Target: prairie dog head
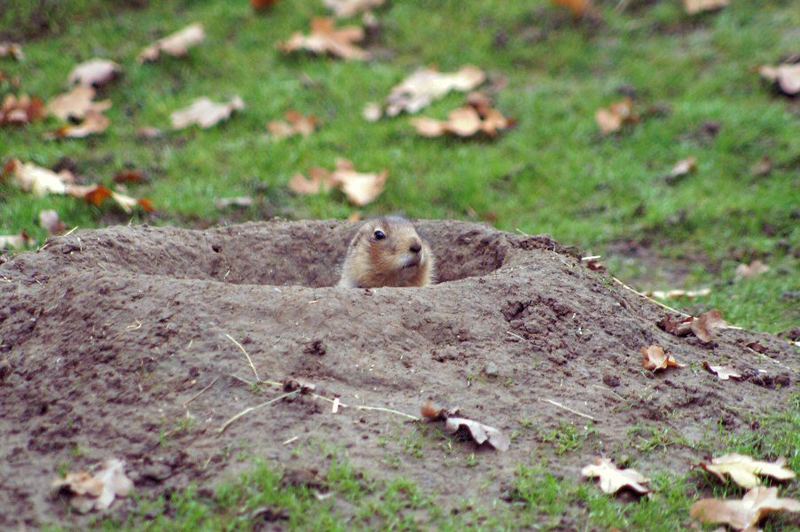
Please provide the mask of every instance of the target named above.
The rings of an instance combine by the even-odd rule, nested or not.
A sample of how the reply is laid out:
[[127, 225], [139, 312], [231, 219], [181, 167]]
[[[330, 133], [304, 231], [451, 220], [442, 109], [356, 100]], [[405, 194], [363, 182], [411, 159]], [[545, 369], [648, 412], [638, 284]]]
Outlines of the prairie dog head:
[[402, 217], [385, 217], [379, 219], [366, 221], [359, 229], [350, 244], [345, 261], [340, 286], [361, 287], [402, 286], [427, 286], [431, 282], [433, 259], [429, 246], [418, 234], [412, 223]]

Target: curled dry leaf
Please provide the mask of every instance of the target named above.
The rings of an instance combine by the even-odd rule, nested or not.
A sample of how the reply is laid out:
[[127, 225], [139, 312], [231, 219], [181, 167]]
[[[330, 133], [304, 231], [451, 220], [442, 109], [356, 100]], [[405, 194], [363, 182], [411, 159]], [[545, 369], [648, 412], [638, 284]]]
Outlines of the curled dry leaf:
[[769, 476], [778, 480], [788, 480], [796, 477], [794, 472], [784, 467], [786, 461], [782, 457], [773, 462], [758, 461], [749, 456], [734, 453], [711, 459], [711, 463], [699, 463], [700, 467], [716, 475], [724, 483], [726, 479], [724, 475], [729, 475], [734, 482], [740, 486], [748, 489], [760, 485], [759, 476]]
[[115, 62], [108, 60], [95, 58], [80, 64], [73, 69], [68, 78], [69, 83], [87, 87], [93, 87], [97, 88], [106, 85], [118, 77], [121, 72], [121, 67]]
[[745, 264], [740, 264], [736, 269], [735, 275], [737, 280], [753, 278], [769, 271], [771, 268], [759, 260], [754, 260], [749, 265]]
[[375, 200], [383, 191], [389, 172], [385, 170], [379, 173], [367, 173], [357, 172], [350, 161], [344, 160], [337, 160], [335, 171], [331, 172], [321, 168], [315, 168], [310, 171], [310, 180], [301, 174], [294, 175], [289, 184], [289, 188], [296, 193], [306, 195], [330, 191], [333, 187], [341, 190], [347, 197], [350, 202], [357, 206], [363, 206]]
[[35, 240], [30, 237], [25, 231], [23, 231], [16, 235], [0, 235], [0, 250], [12, 248], [15, 249], [21, 249], [29, 246], [35, 243]]
[[72, 494], [71, 505], [82, 514], [94, 510], [104, 510], [110, 507], [116, 497], [126, 497], [133, 488], [133, 483], [124, 473], [125, 465], [123, 461], [116, 459], [110, 459], [103, 463], [102, 468], [93, 475], [87, 472], [70, 473], [63, 479], [57, 479], [52, 483], [52, 487]]
[[47, 110], [50, 114], [63, 120], [74, 119], [82, 119], [90, 112], [103, 112], [109, 109], [112, 105], [110, 100], [106, 100], [95, 102], [93, 100], [96, 94], [95, 89], [90, 86], [77, 86], [68, 92], [57, 96], [48, 103]]
[[425, 117], [413, 119], [412, 123], [420, 135], [428, 137], [436, 137], [449, 134], [461, 137], [472, 137], [479, 133], [492, 138], [497, 136], [498, 132], [509, 128], [515, 125], [515, 120], [504, 117], [498, 110], [492, 108], [490, 99], [481, 93], [471, 93], [468, 98], [469, 105], [455, 110], [451, 112], [447, 121], [440, 121]]
[[691, 325], [694, 320], [692, 317], [682, 318], [677, 318], [668, 314], [656, 324], [667, 333], [680, 337], [688, 336], [692, 332]]
[[683, 0], [684, 8], [687, 14], [692, 15], [703, 12], [718, 10], [723, 8], [729, 5], [729, 0]]
[[690, 511], [691, 517], [705, 523], [719, 523], [726, 524], [737, 530], [750, 530], [755, 531], [762, 520], [771, 513], [786, 511], [791, 512], [800, 512], [800, 501], [788, 498], [778, 498], [778, 488], [755, 487], [747, 492], [741, 500], [724, 500], [708, 498], [700, 500], [693, 505]]
[[80, 123], [76, 125], [70, 125], [64, 126], [53, 132], [46, 135], [45, 137], [50, 139], [61, 138], [84, 138], [90, 135], [104, 132], [111, 124], [110, 119], [101, 113], [90, 109], [86, 114], [84, 120]]
[[42, 210], [39, 214], [39, 225], [48, 232], [49, 235], [55, 235], [63, 233], [66, 229], [66, 225], [60, 220], [58, 213], [54, 210]]
[[593, 10], [592, 0], [552, 0], [553, 4], [567, 9], [572, 13], [574, 17], [579, 18], [593, 13], [594, 9]]
[[285, 53], [303, 51], [318, 55], [329, 55], [347, 60], [368, 60], [371, 54], [354, 44], [364, 40], [364, 30], [359, 27], [351, 26], [335, 29], [334, 20], [329, 18], [314, 18], [311, 22], [311, 33], [306, 36], [299, 32], [294, 33], [288, 40], [279, 44], [279, 49]]
[[289, 183], [289, 188], [295, 193], [303, 195], [309, 195], [318, 194], [322, 192], [327, 192], [334, 187], [334, 183], [331, 177], [331, 172], [321, 168], [313, 168], [309, 171], [310, 179], [308, 179], [300, 173], [293, 176]]
[[714, 338], [714, 331], [717, 329], [723, 329], [728, 327], [719, 310], [712, 310], [702, 314], [698, 317], [692, 319], [691, 324], [691, 329], [695, 336], [705, 343], [711, 342]]
[[789, 96], [794, 96], [800, 93], [800, 63], [784, 63], [777, 66], [772, 66], [766, 65], [759, 68], [760, 75], [765, 79], [775, 84], [785, 94]]
[[741, 378], [741, 374], [736, 371], [732, 368], [725, 366], [715, 366], [706, 361], [704, 361], [703, 365], [705, 369], [717, 376], [719, 380], [727, 380], [732, 379], [737, 380]]
[[13, 158], [4, 168], [4, 175], [11, 175], [13, 182], [17, 187], [26, 192], [30, 192], [39, 197], [43, 197], [49, 194], [58, 194], [62, 195], [67, 193], [67, 186], [74, 182], [74, 176], [68, 171], [63, 171], [58, 174], [48, 169], [40, 167], [31, 163], [23, 163]]
[[43, 101], [37, 97], [31, 97], [25, 94], [18, 97], [12, 94], [8, 94], [4, 99], [0, 111], [0, 126], [9, 125], [26, 125], [42, 118], [46, 115], [46, 109]]
[[18, 61], [24, 60], [24, 55], [22, 47], [19, 43], [5, 41], [0, 43], [0, 58], [10, 57]]
[[276, 139], [283, 139], [297, 134], [307, 137], [318, 127], [318, 121], [316, 117], [310, 115], [305, 116], [294, 110], [290, 110], [285, 113], [285, 121], [273, 121], [268, 123], [267, 128], [271, 135]]
[[694, 157], [689, 157], [676, 163], [670, 172], [665, 178], [666, 182], [671, 185], [677, 184], [679, 182], [685, 177], [697, 170], [697, 159]]
[[659, 346], [653, 345], [646, 348], [644, 347], [639, 350], [643, 356], [642, 364], [645, 369], [655, 371], [661, 369], [666, 369], [670, 367], [675, 367], [679, 368], [687, 366], [676, 361], [672, 356], [665, 353], [664, 349]]
[[238, 111], [244, 109], [244, 103], [239, 96], [235, 96], [229, 103], [215, 103], [205, 96], [196, 100], [189, 106], [183, 109], [176, 111], [171, 114], [171, 121], [174, 129], [182, 129], [190, 126], [196, 124], [205, 129], [213, 126], [224, 120], [228, 119], [234, 111]]
[[414, 114], [454, 90], [465, 92], [472, 90], [484, 82], [486, 78], [485, 73], [480, 69], [473, 66], [466, 66], [454, 73], [441, 73], [436, 70], [427, 68], [418, 70], [392, 89], [386, 101], [386, 116], [393, 117], [403, 112]]
[[615, 103], [607, 108], [602, 108], [597, 111], [595, 117], [597, 123], [603, 134], [607, 135], [619, 131], [625, 125], [638, 123], [640, 119], [634, 108], [633, 100], [630, 97]]
[[633, 469], [619, 469], [608, 459], [598, 457], [593, 464], [588, 465], [582, 468], [581, 473], [582, 477], [591, 478], [599, 477], [599, 484], [600, 488], [604, 493], [613, 494], [626, 487], [640, 494], [645, 494], [650, 492], [651, 490], [642, 484], [649, 483], [649, 479], [645, 477]]
[[181, 30], [159, 40], [152, 45], [146, 48], [139, 54], [138, 59], [140, 63], [150, 62], [158, 60], [162, 53], [175, 57], [182, 57], [187, 55], [189, 49], [203, 42], [205, 38], [205, 32], [202, 24], [198, 23], [194, 23]]
[[660, 299], [664, 299], [687, 298], [691, 299], [708, 296], [711, 292], [711, 288], [704, 288], [696, 290], [690, 290], [676, 289], [665, 291], [652, 291], [646, 294], [647, 295]]
[[324, 0], [324, 5], [334, 13], [335, 17], [340, 18], [346, 18], [351, 17], [360, 13], [383, 5], [385, 0]]
[[470, 419], [458, 417], [447, 417], [445, 424], [445, 430], [451, 434], [457, 432], [462, 426], [466, 429], [474, 441], [479, 445], [487, 443], [499, 451], [507, 451], [510, 446], [510, 441], [502, 432], [495, 428]]

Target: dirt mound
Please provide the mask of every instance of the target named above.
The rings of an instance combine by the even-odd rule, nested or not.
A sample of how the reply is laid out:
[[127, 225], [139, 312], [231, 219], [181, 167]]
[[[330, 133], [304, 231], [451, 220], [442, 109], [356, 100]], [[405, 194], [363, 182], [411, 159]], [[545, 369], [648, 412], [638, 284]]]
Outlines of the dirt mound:
[[[376, 475], [400, 474], [445, 497], [496, 497], [517, 466], [552, 452], [540, 435], [566, 422], [584, 425], [590, 421], [543, 400], [551, 400], [595, 418], [593, 446], [551, 461], [562, 473], [574, 475], [592, 454], [638, 453], [629, 446], [631, 426], [656, 422], [696, 442], [720, 423], [732, 431], [746, 423], [747, 414], [780, 408], [789, 397], [789, 384], [800, 365], [788, 346], [772, 337], [731, 329], [720, 331], [714, 344], [668, 334], [656, 325], [666, 312], [586, 267], [549, 238], [502, 233], [482, 226], [456, 222], [420, 222], [421, 233], [428, 238], [438, 259], [440, 284], [427, 288], [340, 289], [332, 287], [354, 225], [332, 222], [250, 223], [205, 231], [146, 227], [116, 227], [55, 238], [39, 253], [22, 254], [0, 267], [0, 464], [0, 508], [0, 527], [35, 525], [64, 516], [64, 504], [50, 499], [48, 486], [60, 467], [81, 468], [111, 456], [125, 459], [138, 489], [146, 495], [194, 482], [209, 483], [237, 469], [242, 454], [310, 467], [322, 461], [321, 453], [296, 452], [312, 440], [343, 447], [352, 463]], [[461, 408], [461, 413], [514, 434], [509, 452], [482, 451], [473, 467], [444, 467], [453, 456], [477, 452], [472, 443], [454, 442], [449, 451], [441, 434], [423, 437], [424, 456], [407, 456], [394, 471], [384, 471], [386, 454], [398, 449], [413, 426], [394, 413], [344, 408], [333, 415], [330, 403], [301, 396], [263, 408], [236, 421], [221, 435], [217, 431], [234, 414], [281, 393], [272, 389], [258, 390], [242, 381], [255, 379], [246, 357], [227, 335], [243, 344], [261, 378], [279, 381], [289, 377], [315, 383], [318, 392], [350, 405], [373, 405], [415, 414], [426, 399]], [[690, 367], [653, 376], [641, 368], [640, 347], [657, 343]], [[722, 382], [701, 368], [704, 361], [735, 366], [747, 378], [740, 382]], [[684, 466], [696, 458], [688, 447], [674, 449], [654, 467]]]

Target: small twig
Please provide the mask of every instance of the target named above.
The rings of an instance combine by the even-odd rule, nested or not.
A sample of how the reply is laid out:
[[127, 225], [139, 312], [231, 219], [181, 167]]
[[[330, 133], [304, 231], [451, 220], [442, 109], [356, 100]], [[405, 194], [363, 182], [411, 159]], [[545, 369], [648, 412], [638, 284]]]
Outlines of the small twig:
[[291, 396], [296, 396], [299, 392], [299, 390], [295, 390], [281, 395], [275, 398], [255, 406], [249, 407], [232, 417], [218, 429], [218, 434], [222, 434], [231, 424], [240, 418], [253, 411], [257, 410], [275, 403]]
[[67, 232], [62, 235], [59, 235], [63, 238], [68, 236], [74, 232], [79, 228], [79, 226], [75, 226]]
[[591, 256], [585, 256], [580, 258], [581, 262], [592, 261], [602, 258], [602, 255], [593, 255]]
[[[360, 410], [379, 411], [398, 415], [417, 421], [421, 419], [416, 416], [412, 415], [396, 410], [383, 407], [363, 406], [359, 406], [355, 405], [351, 407]], [[340, 407], [347, 407], [349, 406], [340, 403]]]
[[282, 443], [282, 445], [287, 445], [299, 439], [299, 436], [293, 436]]
[[256, 382], [262, 382], [253, 363], [251, 358], [247, 352], [242, 345], [226, 332], [225, 336], [239, 348], [245, 356], [251, 367], [256, 379]]
[[597, 421], [595, 418], [587, 414], [582, 413], [555, 401], [548, 399], [540, 399], [540, 400], [548, 403], [572, 413], [579, 416], [593, 421]]
[[522, 341], [525, 341], [525, 338], [511, 331], [506, 331], [506, 333]]
[[205, 392], [209, 389], [216, 383], [219, 378], [219, 376], [212, 380], [210, 384], [209, 384], [192, 397], [184, 403], [184, 407], [185, 407], [190, 403], [196, 399]]
[[749, 347], [745, 347], [750, 351], [763, 358], [778, 365], [779, 366], [792, 372], [793, 373], [797, 373], [797, 371], [772, 358]]
[[691, 317], [691, 315], [678, 310], [673, 308], [658, 301], [638, 291], [627, 285], [617, 278], [613, 276], [612, 277], [613, 280], [624, 288], [652, 302], [659, 306], [672, 312], [676, 313], [685, 317]]

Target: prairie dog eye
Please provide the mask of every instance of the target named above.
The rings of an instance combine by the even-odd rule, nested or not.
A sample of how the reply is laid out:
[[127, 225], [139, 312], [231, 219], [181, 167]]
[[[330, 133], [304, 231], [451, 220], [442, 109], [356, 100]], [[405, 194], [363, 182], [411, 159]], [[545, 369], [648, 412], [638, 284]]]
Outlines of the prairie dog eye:
[[376, 241], [377, 240], [382, 240], [386, 238], [386, 234], [381, 230], [376, 230], [373, 235]]

